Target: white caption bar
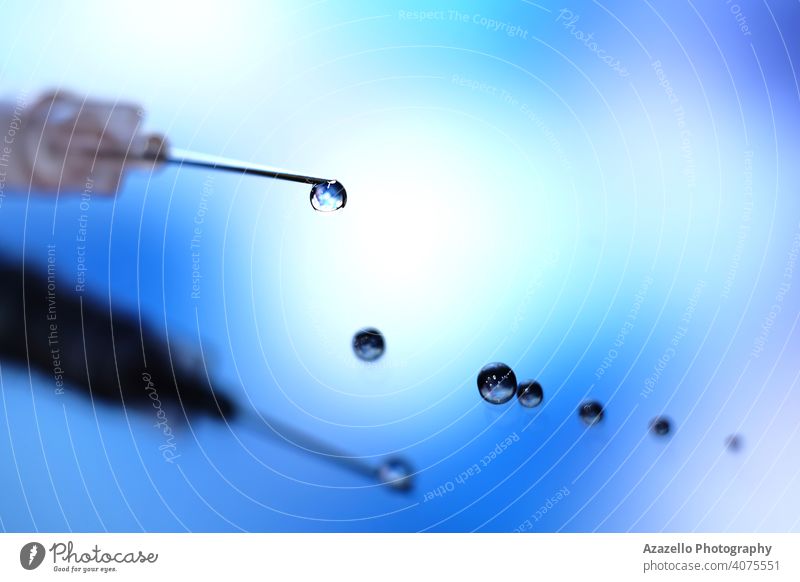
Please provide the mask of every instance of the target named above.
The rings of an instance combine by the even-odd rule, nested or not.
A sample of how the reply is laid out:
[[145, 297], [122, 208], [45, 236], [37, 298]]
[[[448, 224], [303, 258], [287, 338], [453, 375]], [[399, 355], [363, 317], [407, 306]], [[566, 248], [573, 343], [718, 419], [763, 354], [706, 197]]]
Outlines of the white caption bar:
[[359, 581], [426, 579], [516, 579], [617, 581], [622, 580], [800, 580], [800, 534], [195, 534], [0, 534], [0, 580], [174, 580], [178, 577], [195, 576], [203, 580], [262, 580], [311, 579]]

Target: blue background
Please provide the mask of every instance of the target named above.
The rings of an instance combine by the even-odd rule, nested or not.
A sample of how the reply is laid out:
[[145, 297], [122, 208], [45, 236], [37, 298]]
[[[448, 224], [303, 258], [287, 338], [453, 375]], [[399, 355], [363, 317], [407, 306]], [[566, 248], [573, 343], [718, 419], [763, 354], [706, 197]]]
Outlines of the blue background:
[[[0, 525], [7, 531], [693, 531], [799, 530], [800, 504], [798, 353], [800, 202], [798, 195], [800, 7], [796, 2], [413, 2], [227, 2], [214, 8], [147, 0], [134, 3], [4, 2], [0, 8], [0, 88], [6, 100], [60, 86], [103, 99], [141, 102], [148, 113], [147, 128], [165, 132], [175, 146], [339, 178], [351, 196], [346, 210], [331, 216], [312, 211], [306, 187], [185, 168], [130, 175], [116, 199], [90, 201], [87, 295], [105, 295], [176, 337], [201, 338], [215, 385], [237, 400], [373, 462], [400, 453], [417, 469], [415, 490], [404, 496], [240, 426], [203, 421], [175, 428], [179, 462], [166, 463], [157, 448], [164, 442], [150, 414], [97, 406], [70, 391], [55, 397], [50, 379], [4, 366], [0, 426]], [[45, 269], [47, 243], [57, 244], [60, 277], [75, 279], [79, 197], [30, 196], [21, 193], [0, 206], [0, 245], [30, 268]], [[474, 386], [478, 369], [498, 360], [544, 385], [545, 403], [536, 409], [485, 404]], [[352, 334], [365, 325], [378, 327], [388, 340], [386, 356], [373, 366], [357, 361], [350, 347]], [[202, 214], [200, 299], [192, 299], [191, 229]], [[587, 431], [575, 411], [587, 397], [606, 404], [605, 422]], [[660, 413], [673, 418], [676, 431], [664, 440], [647, 433], [649, 420]], [[480, 461], [508, 437], [514, 442], [483, 467]], [[740, 433], [742, 451], [726, 451], [725, 438]], [[627, 320], [632, 326], [621, 345], [616, 340]], [[603, 54], [619, 61], [618, 71], [602, 61]], [[477, 462], [482, 471], [457, 480]]]

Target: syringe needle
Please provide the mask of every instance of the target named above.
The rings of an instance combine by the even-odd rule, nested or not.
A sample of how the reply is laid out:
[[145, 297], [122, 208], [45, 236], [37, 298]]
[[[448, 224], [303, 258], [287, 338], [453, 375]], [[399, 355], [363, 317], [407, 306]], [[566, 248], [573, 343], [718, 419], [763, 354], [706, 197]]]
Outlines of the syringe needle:
[[285, 170], [263, 165], [252, 164], [233, 159], [176, 148], [170, 148], [169, 152], [164, 155], [150, 155], [149, 159], [153, 161], [160, 161], [166, 163], [183, 166], [202, 167], [248, 175], [252, 175], [287, 181], [311, 184], [317, 184], [336, 181], [328, 178], [322, 178], [291, 172]]

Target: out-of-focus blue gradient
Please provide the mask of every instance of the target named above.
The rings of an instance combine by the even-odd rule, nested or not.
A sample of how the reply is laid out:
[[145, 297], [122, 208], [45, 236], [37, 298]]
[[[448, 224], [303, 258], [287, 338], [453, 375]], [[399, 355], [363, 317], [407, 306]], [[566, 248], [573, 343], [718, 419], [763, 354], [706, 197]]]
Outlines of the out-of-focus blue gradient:
[[[74, 395], [55, 396], [47, 378], [4, 367], [0, 426], [0, 525], [8, 531], [514, 531], [800, 530], [798, 349], [800, 206], [798, 175], [800, 96], [794, 67], [800, 62], [799, 5], [791, 2], [509, 2], [505, 3], [308, 1], [226, 2], [214, 8], [149, 0], [130, 3], [5, 2], [0, 9], [0, 87], [6, 100], [60, 86], [100, 98], [140, 101], [148, 113], [148, 128], [165, 132], [175, 146], [338, 178], [349, 190], [348, 208], [330, 217], [312, 211], [305, 186], [184, 168], [130, 176], [117, 198], [90, 202], [87, 292], [106, 296], [177, 338], [202, 339], [216, 388], [374, 463], [398, 453], [419, 471], [411, 494], [399, 494], [236, 425], [197, 422], [177, 431], [178, 463], [165, 463], [157, 447], [164, 441], [149, 414], [110, 409]], [[7, 196], [0, 207], [0, 245], [32, 268], [44, 269], [47, 243], [56, 243], [66, 281], [75, 274], [79, 198]], [[476, 371], [490, 361], [507, 362], [520, 378], [540, 380], [546, 400], [538, 409], [481, 402], [475, 383]], [[373, 366], [355, 360], [350, 343], [355, 331], [375, 326], [386, 335], [387, 354]], [[577, 420], [577, 406], [590, 397], [606, 405], [604, 423], [588, 430]], [[192, 299], [192, 232], [201, 217], [200, 299]], [[662, 413], [674, 420], [675, 434], [661, 440], [648, 433], [649, 421]], [[741, 434], [743, 448], [735, 454], [724, 447], [728, 435]]]

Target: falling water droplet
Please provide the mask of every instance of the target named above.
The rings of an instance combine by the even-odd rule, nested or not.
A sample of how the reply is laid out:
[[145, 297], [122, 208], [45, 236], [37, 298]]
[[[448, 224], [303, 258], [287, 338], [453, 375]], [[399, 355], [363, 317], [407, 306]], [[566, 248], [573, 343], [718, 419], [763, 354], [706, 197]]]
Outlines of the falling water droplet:
[[385, 341], [383, 336], [380, 331], [374, 328], [364, 328], [356, 333], [353, 339], [353, 349], [357, 357], [362, 360], [370, 362], [376, 360], [382, 356], [385, 350]]
[[384, 484], [398, 491], [407, 491], [411, 489], [413, 485], [413, 471], [410, 465], [404, 460], [400, 458], [389, 458], [382, 463], [378, 468], [378, 478]]
[[480, 371], [477, 378], [477, 382], [480, 393], [483, 399], [493, 404], [502, 404], [507, 402], [515, 395], [517, 388], [517, 381], [514, 372], [506, 365], [502, 363], [490, 363], [483, 367]]
[[347, 194], [345, 188], [336, 180], [318, 183], [311, 188], [310, 201], [313, 208], [318, 211], [325, 212], [332, 212], [341, 209], [346, 205], [347, 199]]
[[727, 437], [725, 441], [726, 447], [730, 452], [738, 452], [743, 446], [743, 440], [741, 436], [737, 434], [734, 434]]
[[650, 428], [653, 433], [658, 436], [666, 436], [671, 432], [672, 428], [672, 423], [668, 418], [659, 416], [653, 419], [650, 424]]
[[586, 401], [579, 408], [579, 414], [580, 418], [586, 425], [591, 427], [601, 422], [604, 416], [604, 410], [602, 405], [595, 401]]
[[543, 390], [541, 384], [535, 381], [529, 381], [520, 383], [517, 396], [519, 402], [523, 407], [531, 408], [539, 406], [543, 400]]

